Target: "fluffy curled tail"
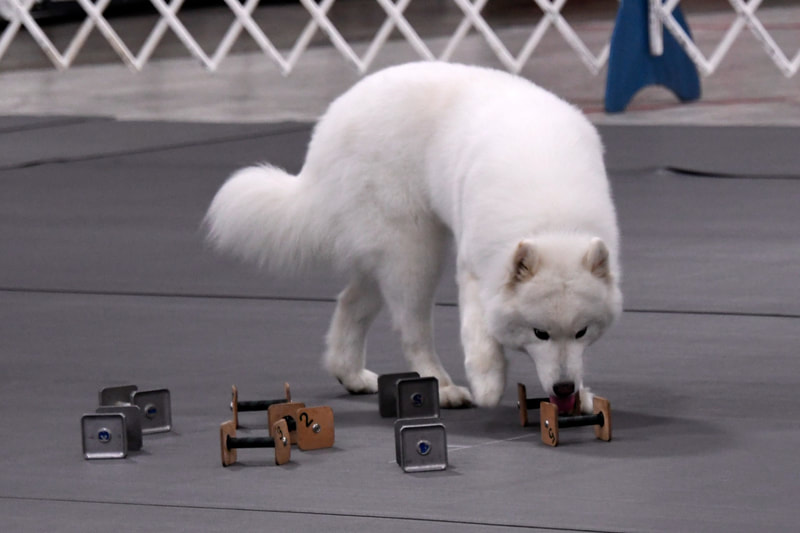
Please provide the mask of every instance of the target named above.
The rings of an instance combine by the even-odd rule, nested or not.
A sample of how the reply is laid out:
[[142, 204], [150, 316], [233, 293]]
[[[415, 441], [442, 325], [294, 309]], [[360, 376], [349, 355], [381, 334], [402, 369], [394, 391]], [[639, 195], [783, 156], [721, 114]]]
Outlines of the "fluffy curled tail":
[[238, 171], [222, 186], [211, 203], [205, 218], [209, 241], [218, 250], [258, 264], [274, 271], [296, 270], [309, 266], [320, 254], [321, 235], [314, 229], [309, 215], [314, 213], [309, 207], [310, 198], [304, 191], [301, 179], [275, 167], [265, 165], [245, 168]]

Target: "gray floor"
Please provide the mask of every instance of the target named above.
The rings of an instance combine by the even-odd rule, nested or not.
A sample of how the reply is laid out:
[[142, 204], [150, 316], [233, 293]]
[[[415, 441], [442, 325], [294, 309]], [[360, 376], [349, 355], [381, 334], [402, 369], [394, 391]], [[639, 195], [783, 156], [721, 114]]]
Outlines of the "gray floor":
[[[395, 463], [391, 421], [379, 418], [375, 396], [349, 396], [319, 368], [319, 354], [339, 282], [325, 275], [299, 280], [267, 279], [250, 268], [213, 255], [203, 244], [199, 223], [214, 191], [233, 168], [264, 159], [296, 170], [301, 163], [311, 126], [299, 123], [241, 125], [131, 122], [92, 118], [15, 116], [0, 119], [0, 250], [1, 429], [0, 514], [8, 531], [217, 531], [248, 530], [485, 531], [528, 528], [543, 531], [795, 531], [798, 523], [800, 423], [798, 419], [800, 287], [796, 282], [800, 253], [800, 171], [792, 129], [602, 126], [623, 233], [626, 311], [619, 324], [592, 350], [589, 383], [613, 403], [614, 441], [602, 444], [585, 428], [565, 432], [559, 449], [543, 447], [534, 428], [519, 428], [511, 386], [499, 408], [444, 411], [451, 449], [447, 472], [405, 475]], [[227, 408], [230, 384], [238, 384], [243, 397], [274, 396], [288, 380], [296, 397], [310, 405], [332, 405], [337, 421], [334, 449], [293, 453], [290, 465], [276, 468], [259, 449], [241, 452], [241, 465], [225, 469], [219, 465], [218, 424], [231, 416]], [[79, 417], [95, 407], [99, 387], [132, 382], [143, 388], [167, 386], [173, 391], [174, 432], [145, 438], [144, 449], [121, 461], [84, 461], [80, 448]], [[462, 383], [453, 280], [445, 276], [436, 310], [438, 345], [446, 365]], [[379, 373], [404, 370], [398, 344], [384, 316], [370, 336], [371, 367]], [[512, 354], [510, 377], [538, 391], [532, 363]], [[264, 425], [259, 414], [242, 417], [254, 431]]]

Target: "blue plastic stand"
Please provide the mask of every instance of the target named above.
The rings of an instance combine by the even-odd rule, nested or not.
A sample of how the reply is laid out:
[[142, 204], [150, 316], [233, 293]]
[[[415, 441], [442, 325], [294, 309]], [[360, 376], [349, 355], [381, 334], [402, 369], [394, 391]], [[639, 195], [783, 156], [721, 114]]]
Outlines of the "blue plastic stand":
[[[683, 102], [700, 99], [701, 91], [699, 78], [696, 66], [669, 31], [663, 31], [663, 55], [655, 56], [650, 53], [648, 14], [648, 0], [621, 0], [611, 41], [605, 100], [605, 108], [608, 113], [623, 112], [638, 90], [649, 85], [662, 85], [669, 89]], [[691, 33], [679, 7], [673, 13], [676, 20], [691, 38]]]

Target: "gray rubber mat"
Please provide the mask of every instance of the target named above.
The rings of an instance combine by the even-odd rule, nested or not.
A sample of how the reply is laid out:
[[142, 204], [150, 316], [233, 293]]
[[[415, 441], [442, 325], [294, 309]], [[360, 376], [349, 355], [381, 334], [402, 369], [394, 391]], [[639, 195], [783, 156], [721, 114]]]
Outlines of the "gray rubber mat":
[[[0, 417], [0, 445], [0, 510], [5, 528], [22, 531], [209, 531], [254, 530], [483, 531], [527, 529], [542, 531], [794, 531], [800, 521], [798, 468], [800, 362], [797, 351], [800, 292], [796, 279], [800, 256], [799, 159], [782, 140], [792, 129], [602, 128], [622, 229], [626, 310], [618, 325], [590, 350], [587, 384], [612, 403], [614, 440], [598, 442], [588, 427], [564, 431], [558, 449], [542, 445], [537, 428], [518, 426], [514, 382], [527, 382], [531, 396], [540, 394], [533, 364], [521, 354], [510, 354], [509, 386], [499, 408], [443, 411], [449, 446], [449, 468], [444, 472], [405, 474], [395, 463], [392, 422], [379, 416], [375, 396], [349, 396], [320, 366], [323, 339], [341, 281], [328, 274], [301, 280], [273, 279], [207, 251], [199, 227], [206, 206], [226, 175], [240, 166], [266, 159], [296, 171], [302, 161], [310, 126], [294, 124], [245, 126], [143, 123], [37, 117], [0, 120]], [[336, 417], [336, 446], [305, 453], [293, 448], [291, 463], [277, 468], [265, 450], [241, 450], [239, 465], [220, 466], [219, 424], [228, 418], [231, 383], [246, 400], [274, 396], [290, 381], [294, 398], [310, 405], [331, 405]], [[95, 409], [99, 388], [127, 383], [171, 389], [174, 430], [145, 438], [143, 449], [119, 461], [85, 461], [81, 454], [79, 416]], [[436, 310], [437, 344], [445, 365], [457, 381], [464, 383], [451, 273], [443, 281]], [[380, 316], [369, 338], [369, 368], [381, 373], [406, 370], [387, 316]], [[687, 147], [703, 144], [709, 152], [684, 151], [682, 164], [697, 173], [675, 172], [669, 149], [649, 147], [648, 138]], [[746, 172], [729, 173], [745, 142], [758, 150]], [[243, 414], [243, 434], [264, 435], [262, 415]]]
[[[80, 515], [105, 503], [104, 515], [112, 517], [119, 505], [156, 507], [158, 513], [193, 513], [198, 522], [208, 509], [241, 511], [226, 524], [249, 523], [260, 512], [264, 525], [293, 523], [284, 513], [419, 520], [429, 522], [530, 526], [598, 531], [790, 530], [796, 522], [796, 451], [800, 441], [800, 425], [790, 414], [800, 409], [797, 395], [796, 319], [628, 313], [592, 353], [589, 372], [591, 386], [613, 401], [614, 441], [598, 442], [588, 427], [562, 431], [562, 442], [556, 450], [540, 444], [537, 428], [520, 428], [511, 386], [498, 409], [445, 410], [450, 464], [444, 473], [404, 474], [394, 462], [392, 421], [379, 417], [375, 396], [349, 396], [318, 368], [322, 340], [332, 303], [75, 295], [6, 294], [0, 312], [4, 363], [1, 441], [9, 452], [2, 457], [1, 502], [22, 523], [33, 521], [26, 508], [46, 514], [72, 501], [72, 520], [58, 530], [83, 531]], [[218, 425], [228, 417], [229, 385], [236, 383], [244, 400], [276, 396], [284, 380], [291, 382], [293, 397], [310, 405], [331, 405], [336, 415], [336, 443], [333, 449], [294, 453], [286, 468], [270, 465], [270, 450], [242, 450], [239, 466], [220, 467]], [[79, 414], [93, 410], [100, 386], [134, 382], [142, 388], [170, 387], [172, 395], [174, 432], [146, 437], [143, 449], [124, 461], [88, 462], [80, 458]], [[385, 318], [375, 326], [370, 342], [370, 366], [380, 373], [405, 369], [397, 343]], [[442, 359], [458, 381], [464, 380], [456, 344], [457, 310], [439, 307], [436, 316]], [[512, 353], [510, 375], [538, 391], [532, 363]], [[264, 434], [263, 414], [241, 414], [246, 434]]]
[[[236, 168], [266, 160], [295, 172], [301, 167], [311, 127], [294, 124], [235, 126], [231, 125], [155, 124], [91, 120], [43, 130], [24, 129], [0, 135], [9, 154], [20, 148], [13, 165], [1, 160], [3, 192], [0, 202], [7, 223], [0, 226], [0, 246], [15, 253], [0, 256], [0, 287], [11, 289], [264, 297], [333, 298], [344, 282], [330, 272], [292, 283], [260, 275], [254, 268], [211, 255], [202, 242], [201, 220], [217, 188]], [[783, 314], [800, 315], [800, 284], [790, 282], [800, 260], [800, 217], [796, 216], [800, 178], [762, 179], [767, 176], [787, 173], [790, 160], [800, 169], [800, 153], [789, 151], [792, 129], [746, 128], [737, 136], [712, 128], [608, 128], [603, 130], [623, 237], [623, 285], [627, 309]], [[746, 140], [751, 145], [763, 144], [767, 153], [781, 152], [781, 157], [752, 157], [760, 166], [747, 168], [750, 178], [723, 178], [671, 172], [666, 167], [707, 168], [697, 162], [699, 151], [687, 159], [666, 160], [665, 142], [688, 147], [693, 139], [696, 146], [706, 146], [711, 160], [722, 161]], [[437, 297], [444, 303], [456, 302], [451, 263]], [[62, 135], [69, 138], [67, 145], [50, 149]], [[770, 144], [774, 138], [786, 138], [785, 143]], [[652, 147], [652, 162], [644, 160]], [[734, 170], [720, 167], [720, 175]], [[81, 147], [72, 156], [67, 149]]]

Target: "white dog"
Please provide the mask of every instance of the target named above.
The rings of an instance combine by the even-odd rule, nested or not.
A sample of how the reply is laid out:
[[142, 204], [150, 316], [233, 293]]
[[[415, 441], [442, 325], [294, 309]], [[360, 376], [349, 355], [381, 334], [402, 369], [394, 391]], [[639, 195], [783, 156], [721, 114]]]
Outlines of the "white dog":
[[[618, 258], [618, 230], [598, 133], [577, 109], [522, 78], [484, 68], [429, 62], [392, 67], [365, 78], [334, 102], [316, 126], [301, 173], [296, 177], [269, 165], [241, 169], [217, 192], [206, 217], [213, 245], [279, 273], [329, 264], [350, 274], [350, 284], [341, 292], [327, 337], [326, 368], [352, 393], [376, 392], [378, 376], [365, 368], [365, 338], [370, 324], [385, 302], [400, 336], [404, 353], [413, 371], [438, 378], [442, 406], [497, 405], [507, 380], [504, 347], [522, 350], [532, 356], [543, 388], [568, 412], [578, 391], [585, 409], [591, 410], [591, 394], [583, 385], [584, 349], [602, 334], [621, 311]], [[434, 350], [432, 319], [433, 295], [451, 242], [456, 251], [462, 343], [471, 391], [453, 383]]]

